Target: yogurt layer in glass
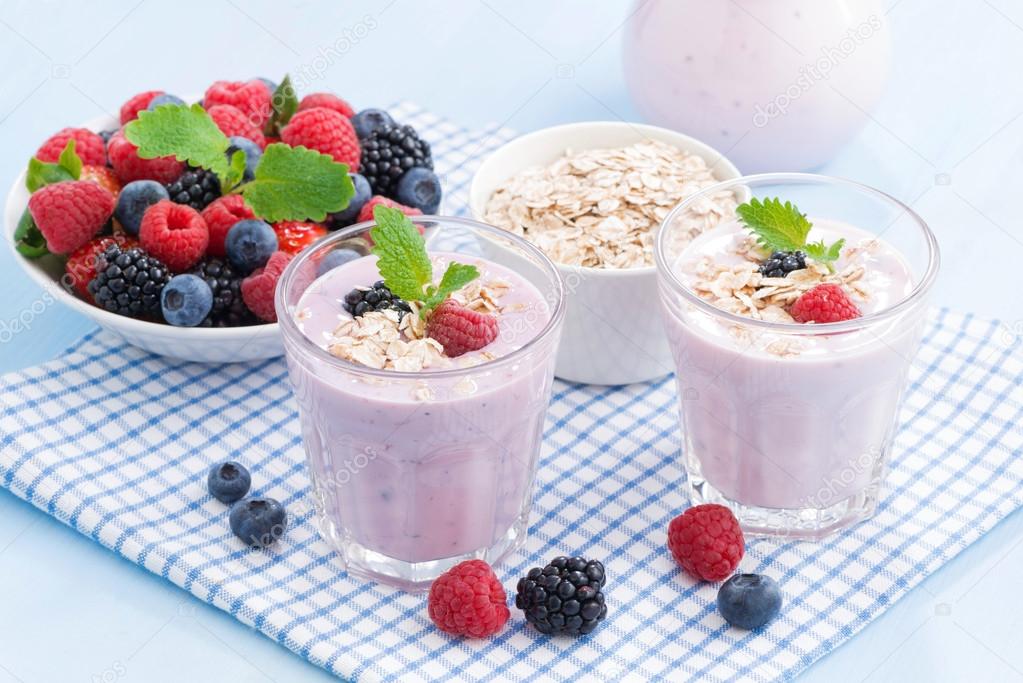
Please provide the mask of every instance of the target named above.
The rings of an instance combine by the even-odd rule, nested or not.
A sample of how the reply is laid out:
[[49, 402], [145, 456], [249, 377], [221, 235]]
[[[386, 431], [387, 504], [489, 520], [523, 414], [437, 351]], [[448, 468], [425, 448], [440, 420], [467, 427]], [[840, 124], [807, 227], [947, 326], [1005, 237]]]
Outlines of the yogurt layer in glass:
[[[477, 281], [454, 296], [481, 309], [491, 305], [499, 327], [498, 337], [484, 348], [449, 359], [425, 341], [393, 354], [387, 337], [371, 330], [363, 346], [400, 358], [379, 368], [380, 355], [349, 348], [353, 316], [342, 308], [345, 295], [354, 288], [371, 286], [380, 279], [375, 256], [369, 255], [368, 223], [346, 229], [305, 251], [291, 263], [278, 286], [277, 301], [290, 375], [298, 405], [321, 533], [340, 553], [351, 573], [409, 590], [425, 590], [436, 576], [463, 559], [482, 558], [494, 564], [525, 541], [537, 458], [552, 385], [553, 363], [563, 315], [561, 282], [552, 263], [531, 245], [489, 226], [460, 219], [431, 217], [417, 220], [444, 243], [465, 246], [429, 251], [437, 279], [450, 261], [475, 265], [481, 274]], [[501, 239], [509, 262], [500, 264], [469, 254], [474, 240]], [[366, 254], [316, 277], [316, 265], [332, 250], [345, 248]], [[416, 320], [416, 313], [401, 313], [406, 325]]]
[[[746, 531], [756, 534], [820, 538], [874, 514], [893, 441], [907, 374], [917, 349], [925, 321], [926, 299], [938, 267], [937, 245], [927, 226], [907, 207], [883, 193], [850, 181], [805, 174], [764, 174], [719, 184], [715, 189], [732, 189], [738, 202], [776, 197], [794, 202], [812, 223], [810, 238], [830, 244], [844, 238], [840, 257], [829, 268], [820, 262], [765, 282], [755, 267], [767, 257], [738, 215], [682, 247], [672, 248], [673, 226], [683, 224], [686, 212], [701, 210], [699, 194], [683, 203], [667, 217], [658, 238], [656, 253], [664, 320], [677, 370], [687, 488], [693, 504], [718, 501], [732, 508]], [[820, 283], [834, 283], [846, 291], [862, 315], [839, 323], [797, 323], [790, 314], [794, 300]]]

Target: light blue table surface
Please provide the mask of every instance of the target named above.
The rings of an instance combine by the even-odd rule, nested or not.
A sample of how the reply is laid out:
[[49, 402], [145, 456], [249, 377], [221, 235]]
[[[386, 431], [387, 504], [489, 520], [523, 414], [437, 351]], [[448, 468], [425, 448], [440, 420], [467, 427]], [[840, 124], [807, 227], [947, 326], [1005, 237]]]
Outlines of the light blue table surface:
[[[561, 122], [592, 119], [640, 120], [625, 91], [620, 63], [621, 28], [632, 8], [625, 2], [474, 1], [309, 2], [56, 2], [5, 0], [0, 8], [0, 188], [9, 186], [39, 142], [58, 129], [112, 111], [137, 91], [157, 87], [184, 94], [200, 91], [212, 80], [315, 70], [319, 89], [335, 91], [361, 108], [407, 98], [468, 127], [497, 121], [522, 132]], [[1018, 333], [1023, 322], [1023, 297], [1019, 296], [1023, 237], [1018, 206], [1023, 198], [1023, 4], [1018, 0], [888, 0], [886, 17], [894, 37], [894, 70], [889, 87], [867, 126], [823, 171], [864, 181], [906, 200], [932, 225], [944, 249], [944, 268], [934, 296], [937, 303], [1002, 319]], [[99, 546], [5, 492], [0, 495], [0, 683], [67, 681], [327, 681], [330, 676], [225, 615]], [[864, 680], [1023, 681], [1023, 514], [1016, 513], [909, 594], [857, 636], [803, 674], [804, 681]], [[30, 328], [0, 346], [0, 372], [48, 361], [92, 326], [87, 320], [55, 304], [32, 318]], [[0, 250], [0, 321], [11, 321], [41, 296], [5, 248]], [[344, 46], [327, 59], [322, 51]]]

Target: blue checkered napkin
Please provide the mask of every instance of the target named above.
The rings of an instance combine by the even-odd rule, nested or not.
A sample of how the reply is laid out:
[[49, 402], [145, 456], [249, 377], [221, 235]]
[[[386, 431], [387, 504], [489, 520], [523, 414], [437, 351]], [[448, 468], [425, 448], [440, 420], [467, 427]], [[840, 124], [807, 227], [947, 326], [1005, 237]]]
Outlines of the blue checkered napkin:
[[[741, 568], [777, 577], [787, 599], [781, 615], [759, 634], [727, 629], [715, 609], [715, 587], [696, 584], [680, 572], [664, 548], [666, 523], [685, 506], [675, 390], [672, 379], [616, 388], [557, 383], [547, 423], [528, 545], [497, 570], [507, 588], [530, 567], [563, 552], [586, 554], [604, 561], [609, 571], [609, 618], [593, 635], [575, 640], [546, 638], [526, 629], [519, 615], [494, 639], [475, 642], [449, 638], [430, 626], [422, 598], [349, 578], [316, 532], [295, 409], [282, 360], [219, 366], [169, 361], [125, 346], [105, 333], [91, 333], [61, 359], [0, 378], [0, 484], [120, 554], [179, 585], [330, 671], [356, 680], [715, 680], [788, 678], [846, 640], [921, 580], [1023, 503], [1022, 366], [1015, 337], [997, 323], [939, 310], [932, 321], [913, 371], [883, 502], [875, 518], [822, 544], [752, 541]], [[228, 529], [226, 509], [204, 492], [207, 465], [229, 457], [250, 465], [256, 490], [285, 502], [293, 523], [278, 547], [263, 553], [244, 550]], [[469, 133], [409, 108], [405, 117], [428, 131], [449, 186], [467, 180], [472, 168], [451, 169], [494, 146], [502, 134]]]

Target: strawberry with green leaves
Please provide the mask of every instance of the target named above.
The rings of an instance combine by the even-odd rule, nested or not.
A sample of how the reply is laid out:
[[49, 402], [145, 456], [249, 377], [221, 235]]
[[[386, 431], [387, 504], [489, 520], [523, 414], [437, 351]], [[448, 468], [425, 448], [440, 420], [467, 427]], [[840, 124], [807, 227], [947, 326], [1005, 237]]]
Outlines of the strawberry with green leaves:
[[784, 277], [790, 272], [807, 267], [804, 259], [809, 258], [833, 270], [833, 264], [841, 255], [846, 240], [840, 239], [828, 246], [823, 240], [807, 242], [812, 224], [795, 205], [787, 201], [783, 203], [779, 198], [760, 200], [753, 198], [748, 202], [740, 205], [735, 209], [738, 216], [755, 235], [760, 246], [771, 253], [761, 264], [759, 271], [767, 277]]

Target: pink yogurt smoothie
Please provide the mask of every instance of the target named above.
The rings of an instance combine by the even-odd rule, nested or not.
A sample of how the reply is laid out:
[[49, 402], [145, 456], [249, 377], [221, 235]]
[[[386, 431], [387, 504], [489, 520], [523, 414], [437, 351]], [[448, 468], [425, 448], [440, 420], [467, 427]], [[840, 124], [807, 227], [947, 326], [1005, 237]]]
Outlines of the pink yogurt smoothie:
[[[416, 373], [374, 371], [353, 365], [348, 369], [307, 356], [287, 354], [320, 513], [326, 532], [355, 568], [397, 560], [406, 563], [425, 563], [514, 547], [525, 536], [534, 472], [551, 385], [553, 352], [534, 345], [505, 364], [499, 360], [533, 341], [551, 319], [551, 310], [538, 288], [504, 266], [459, 254], [433, 253], [434, 273], [441, 274], [451, 258], [478, 266], [483, 283], [496, 279], [511, 285], [500, 299], [499, 338], [483, 349], [450, 360], [450, 367]], [[373, 255], [339, 266], [319, 278], [303, 293], [295, 317], [307, 338], [326, 349], [338, 323], [351, 317], [342, 307], [343, 296], [357, 286], [368, 286], [380, 279]]]
[[[821, 509], [851, 499], [879, 480], [889, 449], [905, 377], [920, 338], [922, 313], [914, 313], [852, 331], [825, 335], [805, 334], [805, 326], [790, 323], [768, 330], [752, 327], [742, 328], [729, 320], [700, 311], [667, 306], [666, 327], [678, 370], [678, 381], [687, 460], [718, 493], [740, 505], [779, 509]], [[830, 243], [843, 236], [849, 247], [875, 239], [873, 248], [855, 257], [867, 269], [863, 279], [872, 294], [869, 300], [855, 300], [865, 316], [885, 309], [907, 297], [916, 281], [906, 260], [890, 245], [851, 225], [814, 217], [812, 237]], [[743, 260], [733, 250], [744, 228], [730, 221], [699, 237], [681, 253], [675, 267], [684, 282], [690, 284], [695, 262], [705, 254], [726, 265]], [[796, 354], [779, 354], [772, 342], [795, 343]], [[845, 255], [835, 266], [839, 272], [850, 262]]]

